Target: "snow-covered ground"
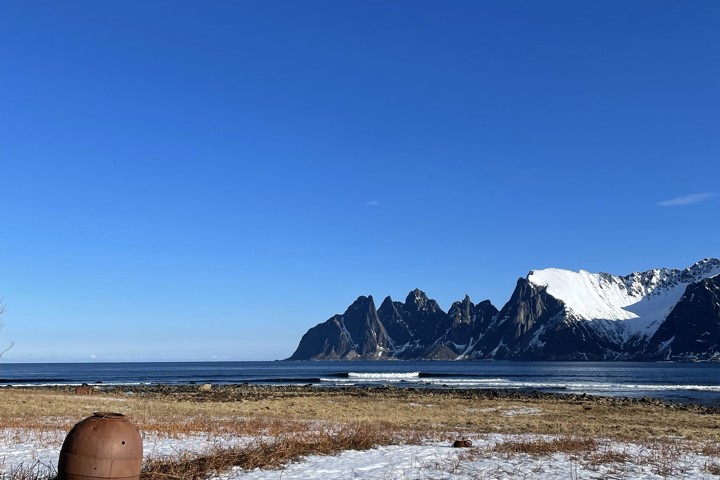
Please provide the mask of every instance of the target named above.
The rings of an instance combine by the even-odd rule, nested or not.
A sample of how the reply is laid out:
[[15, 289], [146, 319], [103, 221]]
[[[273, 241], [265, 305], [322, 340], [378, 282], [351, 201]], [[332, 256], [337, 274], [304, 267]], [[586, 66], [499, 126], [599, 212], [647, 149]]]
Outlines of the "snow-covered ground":
[[[540, 437], [492, 434], [472, 436], [473, 448], [465, 449], [451, 448], [450, 443], [432, 442], [422, 445], [385, 446], [366, 451], [348, 451], [332, 456], [309, 456], [280, 470], [257, 470], [249, 472], [238, 469], [227, 472], [219, 472], [210, 478], [217, 480], [275, 480], [301, 479], [305, 480], [350, 479], [366, 480], [413, 479], [570, 479], [705, 479], [716, 478], [711, 467], [720, 464], [720, 459], [702, 454], [702, 448], [683, 441], [650, 445], [601, 441], [596, 451], [571, 454], [534, 455], [496, 452], [492, 448], [497, 444], [538, 439], [552, 440], [553, 437]], [[55, 472], [64, 432], [54, 431], [35, 432], [6, 429], [0, 432], [0, 478], [19, 465], [33, 466], [39, 471]], [[252, 438], [221, 438], [199, 435], [176, 438], [163, 438], [147, 434], [144, 439], [144, 452], [146, 457], [171, 456], [186, 452], [204, 452], [218, 445], [241, 445], [252, 442]]]

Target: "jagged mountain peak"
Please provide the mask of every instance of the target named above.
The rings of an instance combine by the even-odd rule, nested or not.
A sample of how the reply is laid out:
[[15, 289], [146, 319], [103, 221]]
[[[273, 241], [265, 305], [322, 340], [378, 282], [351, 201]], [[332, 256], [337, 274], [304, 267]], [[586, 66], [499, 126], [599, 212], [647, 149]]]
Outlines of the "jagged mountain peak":
[[450, 315], [454, 315], [458, 311], [468, 312], [475, 306], [470, 299], [469, 296], [465, 296], [463, 300], [453, 302], [448, 312]]
[[406, 298], [406, 303], [412, 303], [410, 302], [418, 303], [422, 303], [427, 302], [428, 298], [426, 294], [421, 290], [416, 288], [410, 292]]
[[450, 310], [457, 307], [462, 306], [464, 307], [469, 305], [473, 305], [473, 301], [472, 303], [470, 296], [466, 294], [462, 300], [455, 301], [451, 306]]
[[720, 274], [720, 259], [716, 258], [706, 258], [697, 262], [683, 271], [680, 275], [684, 278], [699, 280]]
[[720, 260], [713, 258], [706, 258], [684, 269], [657, 268], [645, 271], [632, 273], [623, 277], [627, 289], [638, 295], [658, 295], [682, 285], [690, 284], [715, 275], [720, 274]]
[[375, 309], [374, 304], [374, 300], [371, 294], [367, 296], [360, 296], [348, 307], [347, 311], [350, 312], [350, 311], [365, 310], [370, 308]]
[[373, 301], [373, 299], [372, 295], [366, 295], [368, 296], [360, 295], [353, 303], [363, 304], [368, 303]]
[[387, 308], [391, 307], [394, 303], [394, 302], [391, 297], [392, 296], [386, 296], [382, 302], [380, 306], [380, 309], [384, 308], [383, 307]]
[[436, 301], [428, 298], [426, 294], [421, 290], [416, 288], [407, 295], [404, 307], [417, 311], [425, 311], [427, 310], [436, 311], [440, 309]]

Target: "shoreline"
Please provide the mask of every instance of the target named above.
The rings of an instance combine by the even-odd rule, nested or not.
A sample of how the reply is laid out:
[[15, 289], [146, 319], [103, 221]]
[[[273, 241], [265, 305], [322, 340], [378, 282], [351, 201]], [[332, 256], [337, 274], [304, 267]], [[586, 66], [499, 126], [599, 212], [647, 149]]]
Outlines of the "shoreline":
[[[163, 384], [141, 385], [105, 385], [101, 383], [88, 384], [96, 394], [122, 394], [158, 398], [166, 397], [176, 400], [195, 402], [210, 402], [225, 403], [239, 401], [275, 400], [313, 397], [330, 398], [335, 397], [389, 399], [406, 400], [436, 398], [460, 400], [528, 401], [561, 404], [576, 404], [616, 407], [648, 406], [659, 407], [675, 411], [684, 411], [702, 414], [720, 414], [720, 406], [716, 406], [690, 402], [678, 402], [650, 396], [637, 397], [545, 392], [529, 389], [409, 387], [396, 387], [391, 385], [377, 386], [314, 386], [250, 384], [195, 384], [175, 385]], [[0, 390], [23, 390], [74, 393], [78, 385], [57, 385], [49, 386], [40, 385], [36, 386], [1, 386]]]

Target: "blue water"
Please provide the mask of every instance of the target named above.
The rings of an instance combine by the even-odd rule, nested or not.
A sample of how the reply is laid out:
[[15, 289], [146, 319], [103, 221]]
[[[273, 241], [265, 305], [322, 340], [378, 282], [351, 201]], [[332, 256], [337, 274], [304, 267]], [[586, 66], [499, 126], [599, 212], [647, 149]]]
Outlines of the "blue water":
[[708, 363], [559, 362], [396, 362], [248, 362], [108, 363], [0, 364], [0, 386], [73, 385], [84, 383], [101, 383], [105, 385], [133, 385], [156, 384], [180, 385], [205, 383], [222, 384], [253, 383], [257, 384], [335, 386], [358, 385], [392, 385], [400, 387], [473, 388], [497, 388], [541, 391], [545, 392], [637, 397], [646, 396], [681, 402], [689, 402], [720, 406], [720, 364]]

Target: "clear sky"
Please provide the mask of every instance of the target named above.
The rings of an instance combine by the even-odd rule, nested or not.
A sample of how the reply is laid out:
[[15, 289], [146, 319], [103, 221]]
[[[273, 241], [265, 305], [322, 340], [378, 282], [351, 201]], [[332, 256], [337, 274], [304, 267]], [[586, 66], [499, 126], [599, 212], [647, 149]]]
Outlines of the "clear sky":
[[625, 274], [657, 267], [685, 268], [703, 257], [720, 257], [720, 1], [702, 1], [242, 1], [57, 1], [5, 0], [0, 3], [0, 292], [6, 308], [0, 346], [16, 341], [1, 361], [202, 360], [270, 360], [290, 356], [306, 329], [342, 311], [360, 295], [401, 300], [417, 286], [445, 309], [468, 293], [475, 302], [488, 298], [499, 308], [508, 300], [516, 281], [533, 269], [553, 267]]

